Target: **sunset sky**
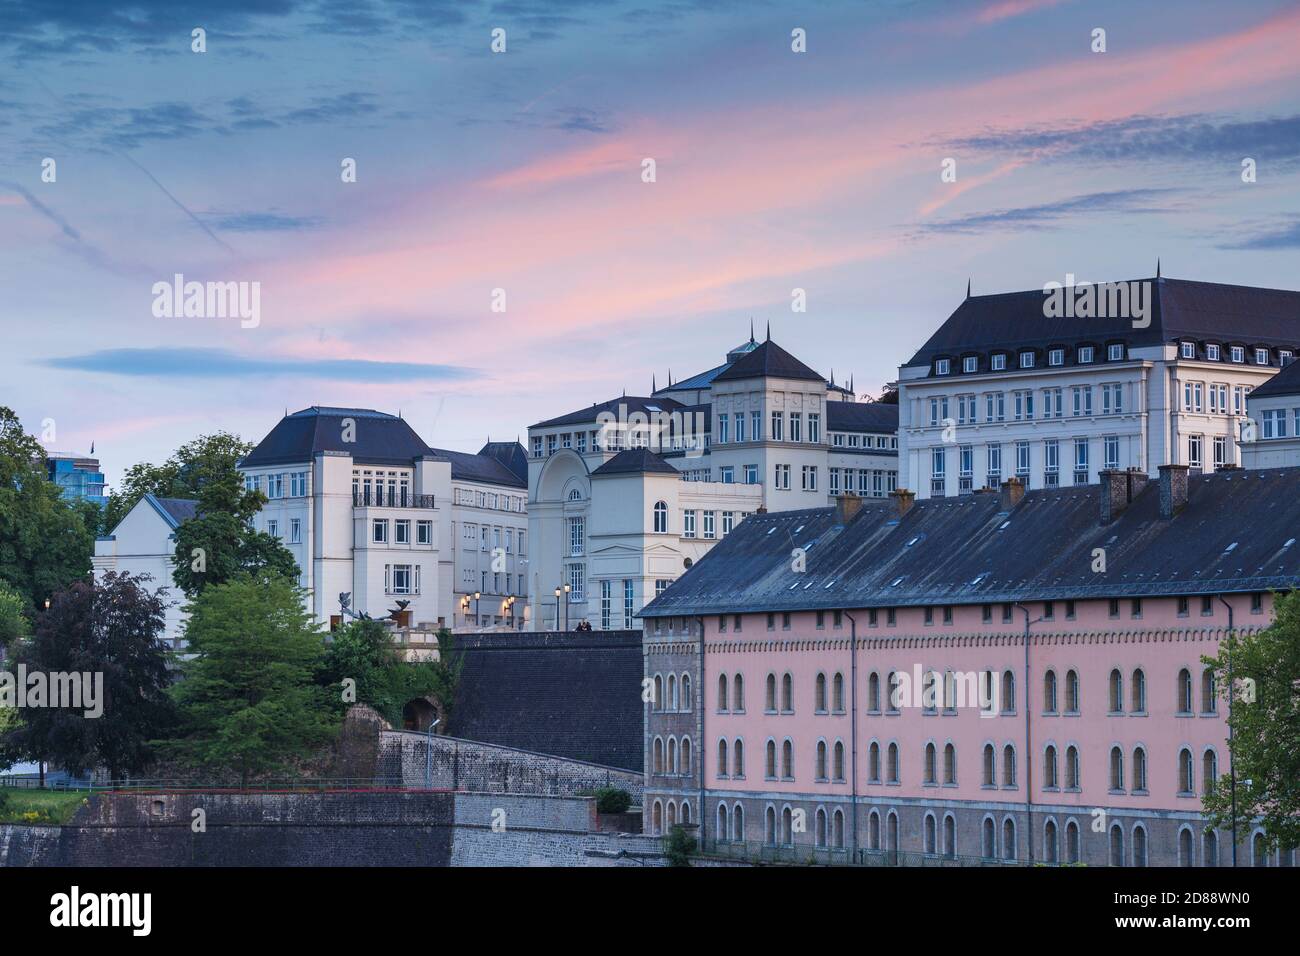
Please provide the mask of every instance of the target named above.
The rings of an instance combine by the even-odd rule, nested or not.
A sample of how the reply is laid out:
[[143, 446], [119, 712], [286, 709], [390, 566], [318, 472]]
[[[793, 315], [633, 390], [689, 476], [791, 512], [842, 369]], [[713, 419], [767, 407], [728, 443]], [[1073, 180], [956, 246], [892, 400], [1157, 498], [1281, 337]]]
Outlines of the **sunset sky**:
[[[586, 405], [714, 366], [756, 326], [814, 368], [875, 394], [960, 302], [970, 277], [975, 294], [1040, 287], [1069, 273], [1093, 280], [1167, 276], [1300, 289], [1300, 3], [1024, 1], [819, 3], [689, 2], [325, 0], [133, 1], [0, 2], [0, 404], [13, 406], [33, 434], [53, 418], [56, 450], [86, 452], [93, 440], [111, 485], [133, 462], [164, 459], [178, 444], [219, 427], [259, 440], [284, 413], [318, 403], [399, 410], [431, 445], [474, 451], [487, 439], [524, 438], [528, 424]], [[189, 280], [261, 283], [260, 325], [242, 329], [237, 318], [155, 318], [152, 287], [179, 272]], [[190, 52], [193, 28], [207, 30], [207, 53]], [[1241, 160], [1257, 161], [1257, 183], [1242, 183]], [[793, 288], [806, 289], [807, 313], [791, 312]], [[792, 29], [806, 30], [807, 53], [791, 52]], [[506, 30], [506, 53], [490, 51], [492, 29]], [[941, 163], [956, 159], [957, 182], [941, 182]], [[341, 181], [343, 159], [356, 159], [357, 182]], [[1106, 53], [1091, 52], [1093, 29], [1106, 30]], [[643, 159], [655, 159], [658, 181], [642, 182]], [[41, 181], [44, 158], [56, 160], [57, 181]], [[506, 291], [506, 312], [490, 309], [496, 288]]]

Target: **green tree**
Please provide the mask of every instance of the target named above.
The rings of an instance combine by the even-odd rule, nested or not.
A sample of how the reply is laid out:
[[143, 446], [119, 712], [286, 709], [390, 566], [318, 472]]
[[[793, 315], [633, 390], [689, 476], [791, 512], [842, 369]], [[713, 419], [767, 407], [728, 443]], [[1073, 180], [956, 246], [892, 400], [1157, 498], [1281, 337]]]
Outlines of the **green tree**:
[[170, 679], [167, 667], [168, 651], [160, 638], [165, 624], [162, 593], [146, 589], [147, 576], [107, 573], [100, 582], [79, 581], [53, 596], [50, 608], [38, 615], [32, 638], [16, 644], [16, 665], [25, 665], [28, 674], [43, 673], [52, 687], [55, 674], [92, 675], [92, 688], [83, 688], [80, 706], [25, 707], [18, 724], [9, 726], [0, 738], [0, 760], [39, 760], [57, 763], [75, 775], [103, 766], [114, 780], [144, 768], [153, 759], [149, 740], [168, 729], [174, 711], [167, 693]]
[[245, 574], [205, 588], [186, 608], [189, 617], [184, 634], [193, 657], [182, 664], [183, 678], [172, 689], [182, 717], [178, 733], [164, 744], [164, 751], [190, 766], [238, 775], [244, 785], [255, 776], [288, 770], [294, 760], [310, 755], [334, 737], [339, 720], [323, 688], [314, 682], [324, 651], [323, 637], [304, 608], [302, 591], [288, 578], [262, 573], [257, 576]]
[[249, 491], [244, 488], [242, 478], [232, 465], [226, 473], [209, 475], [199, 490], [196, 516], [182, 523], [175, 533], [175, 565], [173, 576], [178, 587], [191, 599], [197, 597], [206, 587], [228, 581], [241, 574], [258, 574], [264, 571], [271, 575], [298, 579], [298, 570], [294, 557], [275, 536], [253, 529], [252, 520], [267, 498], [259, 491]]
[[459, 669], [459, 659], [451, 646], [451, 632], [440, 632], [440, 661], [406, 662], [393, 645], [389, 630], [382, 622], [374, 620], [351, 621], [331, 635], [320, 673], [320, 681], [329, 691], [341, 710], [347, 703], [341, 692], [343, 681], [355, 681], [355, 702], [370, 705], [394, 726], [402, 723], [404, 705], [413, 699], [431, 697], [438, 701], [444, 715], [449, 714]]
[[[1300, 594], [1275, 595], [1275, 622], [1264, 630], [1244, 635], [1235, 634], [1221, 643], [1218, 657], [1202, 659], [1214, 669], [1216, 685], [1225, 702], [1232, 691], [1229, 672], [1236, 684], [1236, 700], [1231, 702], [1230, 724], [1232, 728], [1236, 786], [1236, 821], [1260, 820], [1271, 848], [1300, 846]], [[1232, 821], [1232, 797], [1229, 777], [1224, 775], [1202, 802], [1215, 827], [1228, 828]]]
[[21, 595], [4, 582], [0, 580], [0, 649], [6, 648], [27, 633], [28, 624], [25, 614], [25, 603]]
[[41, 607], [52, 594], [89, 573], [94, 545], [92, 531], [88, 530], [75, 507], [61, 496], [60, 489], [49, 480], [45, 467], [45, 451], [36, 439], [24, 432], [15, 412], [0, 405], [0, 581], [5, 581], [21, 595], [29, 612]]
[[183, 445], [161, 465], [139, 463], [129, 468], [113, 493], [109, 495], [102, 520], [102, 533], [108, 534], [147, 492], [165, 498], [197, 499], [203, 487], [212, 479], [235, 472], [238, 460], [249, 453], [253, 446], [231, 433], [220, 431], [210, 435], [201, 436]]

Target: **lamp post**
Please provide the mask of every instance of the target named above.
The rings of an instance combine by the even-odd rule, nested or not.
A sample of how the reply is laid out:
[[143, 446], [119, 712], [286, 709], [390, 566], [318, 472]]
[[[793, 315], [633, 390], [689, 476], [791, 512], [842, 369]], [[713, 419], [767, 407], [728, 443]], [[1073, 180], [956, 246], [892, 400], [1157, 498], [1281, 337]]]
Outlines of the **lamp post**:
[[474, 604], [475, 626], [480, 626], [479, 607], [479, 601], [481, 597], [481, 591], [477, 591], [473, 594], [475, 605]]
[[436, 718], [430, 724], [426, 731], [426, 772], [425, 776], [426, 790], [432, 789], [431, 760], [431, 752], [432, 746], [431, 739], [435, 728], [440, 722], [440, 718]]
[[572, 588], [571, 584], [566, 583], [563, 587], [564, 595], [564, 611], [565, 631], [569, 631], [569, 593], [571, 592]]
[[560, 631], [561, 595], [562, 591], [561, 587], [557, 585], [554, 589], [554, 594], [556, 601], [556, 631]]

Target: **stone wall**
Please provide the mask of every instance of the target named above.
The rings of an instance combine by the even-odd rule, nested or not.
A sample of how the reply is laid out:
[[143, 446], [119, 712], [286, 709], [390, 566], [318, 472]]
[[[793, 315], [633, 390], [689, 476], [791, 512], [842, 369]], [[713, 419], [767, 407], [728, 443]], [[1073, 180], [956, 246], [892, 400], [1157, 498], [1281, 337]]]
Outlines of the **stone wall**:
[[571, 796], [609, 786], [628, 790], [635, 804], [640, 805], [644, 780], [640, 773], [566, 758], [444, 736], [385, 730], [380, 732], [375, 780], [389, 786], [536, 795]]

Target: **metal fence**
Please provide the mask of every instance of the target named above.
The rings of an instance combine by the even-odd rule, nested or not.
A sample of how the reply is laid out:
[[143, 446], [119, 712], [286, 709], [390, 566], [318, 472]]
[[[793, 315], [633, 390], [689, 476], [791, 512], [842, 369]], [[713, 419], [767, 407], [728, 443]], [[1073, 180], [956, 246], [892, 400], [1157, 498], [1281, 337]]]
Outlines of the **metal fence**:
[[888, 867], [918, 867], [941, 868], [1026, 866], [1028, 861], [890, 850], [860, 849], [856, 851], [846, 848], [782, 845], [745, 841], [723, 841], [710, 839], [702, 843], [700, 851], [703, 855], [757, 863], [773, 863], [800, 865]]

